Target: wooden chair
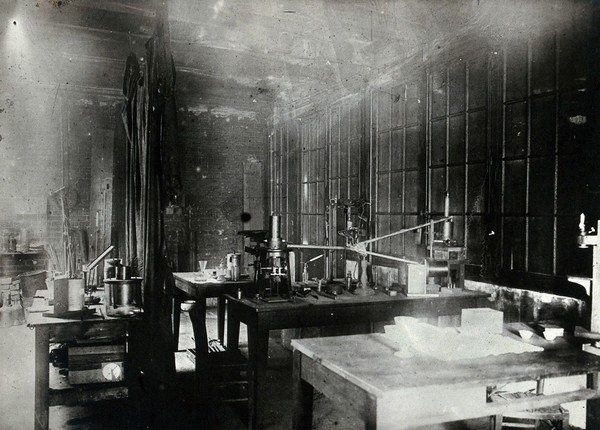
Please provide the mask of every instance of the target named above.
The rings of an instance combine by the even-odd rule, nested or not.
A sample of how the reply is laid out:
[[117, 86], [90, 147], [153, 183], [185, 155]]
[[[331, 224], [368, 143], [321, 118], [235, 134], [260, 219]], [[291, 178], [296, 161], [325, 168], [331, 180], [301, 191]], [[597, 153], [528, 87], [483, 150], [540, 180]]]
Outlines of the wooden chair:
[[[528, 410], [507, 412], [501, 415], [492, 416], [492, 427], [494, 430], [511, 429], [565, 429], [569, 429], [569, 412], [559, 405], [557, 406], [545, 407]], [[519, 392], [494, 392], [490, 397], [493, 402], [507, 401], [518, 398], [539, 396], [543, 395], [544, 380], [538, 380], [535, 391]]]

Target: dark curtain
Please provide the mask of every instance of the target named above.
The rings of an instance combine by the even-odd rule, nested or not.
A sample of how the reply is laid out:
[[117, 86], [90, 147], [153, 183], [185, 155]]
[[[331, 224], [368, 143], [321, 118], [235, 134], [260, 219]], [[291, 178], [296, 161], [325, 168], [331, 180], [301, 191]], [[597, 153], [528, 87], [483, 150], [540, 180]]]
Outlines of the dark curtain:
[[138, 368], [134, 377], [138, 399], [136, 404], [142, 407], [140, 412], [147, 426], [154, 428], [167, 428], [169, 420], [169, 385], [175, 374], [171, 320], [171, 300], [173, 285], [172, 271], [168, 263], [163, 219], [164, 209], [168, 202], [175, 199], [180, 190], [175, 159], [175, 145], [176, 115], [174, 95], [175, 74], [172, 57], [160, 23], [156, 35], [146, 43], [146, 57], [138, 59], [132, 52], [127, 59], [123, 89], [126, 100], [122, 113], [128, 141], [126, 157], [126, 186], [125, 259], [143, 279], [143, 323], [138, 325], [130, 337]]

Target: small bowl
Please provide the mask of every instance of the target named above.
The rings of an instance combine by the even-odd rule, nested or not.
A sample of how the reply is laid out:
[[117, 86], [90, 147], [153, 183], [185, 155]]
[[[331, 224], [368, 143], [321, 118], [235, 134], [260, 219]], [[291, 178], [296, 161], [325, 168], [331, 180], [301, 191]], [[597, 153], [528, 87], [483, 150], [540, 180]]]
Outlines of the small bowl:
[[196, 301], [194, 300], [186, 300], [181, 303], [181, 310], [185, 312], [188, 312], [194, 308], [196, 304]]

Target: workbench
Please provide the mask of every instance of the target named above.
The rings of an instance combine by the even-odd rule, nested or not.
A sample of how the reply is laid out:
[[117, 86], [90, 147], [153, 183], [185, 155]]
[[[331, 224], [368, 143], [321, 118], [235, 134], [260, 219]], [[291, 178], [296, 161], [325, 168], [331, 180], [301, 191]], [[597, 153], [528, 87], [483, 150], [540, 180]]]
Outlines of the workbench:
[[240, 323], [246, 324], [248, 336], [249, 372], [249, 405], [248, 426], [253, 429], [262, 428], [260, 411], [264, 410], [263, 403], [267, 393], [262, 393], [267, 369], [269, 331], [278, 329], [329, 326], [359, 323], [369, 323], [392, 320], [396, 316], [434, 317], [460, 315], [463, 308], [488, 307], [488, 294], [455, 289], [444, 295], [432, 296], [407, 297], [403, 295], [390, 296], [380, 291], [371, 296], [357, 296], [346, 292], [334, 300], [312, 293], [305, 298], [295, 297], [293, 302], [267, 303], [256, 298], [245, 298], [239, 299], [230, 295], [225, 296], [227, 300], [227, 350], [238, 350]]
[[[60, 318], [44, 316], [46, 312], [53, 313], [53, 306], [49, 306], [45, 312], [26, 312], [26, 320], [27, 326], [35, 330], [35, 408], [34, 429], [39, 430], [45, 430], [49, 428], [49, 406], [65, 405], [72, 406], [82, 403], [103, 400], [124, 398], [128, 397], [130, 377], [133, 366], [128, 364], [129, 353], [126, 355], [125, 370], [125, 377], [123, 382], [113, 382], [78, 385], [70, 385], [63, 381], [55, 387], [50, 387], [50, 371], [57, 371], [51, 366], [49, 353], [50, 343], [65, 343], [88, 339], [100, 340], [104, 338], [112, 338], [116, 335], [125, 336], [131, 323], [141, 321], [141, 317], [108, 317], [104, 311], [104, 305], [88, 306], [96, 312], [84, 318]], [[36, 296], [41, 294], [37, 291]]]
[[[443, 361], [421, 357], [401, 358], [394, 355], [395, 347], [383, 334], [361, 335], [293, 340], [294, 356], [293, 366], [294, 430], [312, 429], [313, 389], [317, 390], [341, 406], [355, 410], [364, 421], [366, 429], [403, 429], [487, 416], [494, 417], [508, 411], [516, 411], [556, 405], [573, 401], [594, 399], [600, 396], [596, 382], [588, 383], [590, 387], [568, 392], [516, 399], [511, 401], [487, 402], [487, 387], [513, 382], [582, 374], [597, 374], [600, 370], [600, 357], [574, 348], [489, 356], [472, 360]], [[590, 401], [588, 405], [588, 416], [598, 411], [590, 411], [598, 401]]]

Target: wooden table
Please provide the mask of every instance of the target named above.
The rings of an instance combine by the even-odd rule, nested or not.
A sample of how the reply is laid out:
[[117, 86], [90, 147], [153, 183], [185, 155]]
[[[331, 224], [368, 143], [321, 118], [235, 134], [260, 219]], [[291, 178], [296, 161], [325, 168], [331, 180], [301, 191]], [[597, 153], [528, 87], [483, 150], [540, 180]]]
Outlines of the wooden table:
[[[224, 295], [228, 293], [235, 294], [239, 288], [245, 294], [251, 294], [254, 284], [252, 280], [245, 279], [237, 281], [228, 280], [216, 282], [214, 280], [208, 281], [201, 281], [197, 280], [198, 276], [197, 272], [177, 272], [172, 275], [174, 275], [175, 285], [177, 289], [184, 293], [184, 298], [180, 295], [175, 296], [173, 307], [173, 321], [175, 340], [175, 346], [177, 349], [180, 321], [180, 315], [179, 313], [182, 301], [188, 298], [196, 301], [194, 308], [190, 311], [196, 342], [198, 345], [198, 338], [206, 347], [202, 350], [208, 350], [208, 341], [206, 329], [206, 298], [217, 297], [218, 333], [218, 338], [223, 344], [224, 336], [225, 306], [225, 300]], [[197, 353], [202, 348], [197, 347]]]
[[267, 303], [254, 298], [238, 299], [232, 296], [225, 296], [228, 300], [227, 310], [228, 314], [227, 346], [230, 351], [238, 348], [240, 323], [246, 324], [248, 333], [249, 370], [249, 413], [248, 426], [253, 429], [261, 428], [262, 419], [260, 412], [264, 409], [262, 405], [267, 394], [262, 392], [262, 381], [266, 379], [267, 366], [269, 331], [277, 329], [327, 326], [360, 323], [367, 323], [390, 320], [399, 315], [426, 317], [434, 317], [450, 315], [460, 315], [462, 308], [487, 307], [488, 295], [483, 293], [455, 290], [447, 295], [421, 297], [408, 297], [401, 295], [393, 297], [380, 292], [372, 296], [356, 296], [346, 293], [335, 300], [321, 296], [317, 299], [311, 295], [305, 298], [295, 298], [294, 302]]
[[[127, 383], [132, 380], [131, 376], [132, 366], [125, 362], [125, 383], [109, 383], [89, 384], [56, 388], [50, 388], [50, 375], [49, 346], [51, 342], [58, 343], [65, 343], [85, 339], [100, 339], [112, 336], [116, 333], [126, 335], [131, 321], [140, 321], [140, 317], [107, 317], [102, 305], [90, 306], [90, 308], [96, 309], [96, 313], [84, 319], [57, 318], [44, 316], [42, 312], [26, 312], [26, 318], [27, 326], [35, 329], [35, 408], [34, 429], [39, 430], [49, 429], [49, 407], [59, 405], [75, 405], [85, 401], [92, 401], [123, 398], [128, 396], [128, 388]], [[50, 306], [48, 312], [52, 312], [54, 307]]]
[[[313, 388], [344, 407], [353, 409], [365, 420], [365, 429], [401, 429], [495, 415], [508, 411], [522, 410], [600, 397], [596, 383], [590, 384], [590, 388], [563, 393], [525, 398], [504, 402], [487, 402], [486, 387], [505, 383], [571, 375], [596, 373], [600, 371], [600, 357], [573, 348], [551, 351], [505, 354], [469, 360], [441, 361], [430, 358], [401, 358], [394, 356], [394, 344], [381, 334], [293, 340], [294, 355], [293, 374], [294, 406], [293, 426], [295, 430], [312, 428]], [[597, 406], [597, 401], [589, 401], [588, 408]]]

